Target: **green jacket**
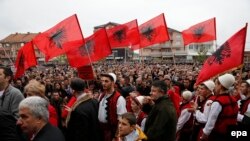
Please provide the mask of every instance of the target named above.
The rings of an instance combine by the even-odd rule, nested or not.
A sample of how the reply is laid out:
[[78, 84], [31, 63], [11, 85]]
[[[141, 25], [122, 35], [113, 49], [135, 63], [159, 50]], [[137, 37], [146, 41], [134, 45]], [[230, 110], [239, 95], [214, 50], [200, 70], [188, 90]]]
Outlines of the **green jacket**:
[[155, 102], [155, 106], [154, 104], [147, 118], [145, 126], [145, 131], [144, 131], [148, 138], [148, 141], [175, 141], [176, 132], [177, 120], [176, 112], [172, 102], [168, 97], [169, 96], [163, 96], [156, 100]]

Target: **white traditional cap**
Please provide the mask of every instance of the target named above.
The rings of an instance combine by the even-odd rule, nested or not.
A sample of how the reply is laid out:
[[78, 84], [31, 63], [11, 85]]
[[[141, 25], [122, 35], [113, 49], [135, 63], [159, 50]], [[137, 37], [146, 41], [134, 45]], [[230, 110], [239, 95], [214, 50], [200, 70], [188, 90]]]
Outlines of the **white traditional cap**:
[[208, 80], [202, 83], [211, 91], [212, 93], [215, 87], [215, 83], [211, 80]]
[[218, 78], [218, 79], [220, 83], [224, 88], [229, 89], [235, 82], [235, 78], [232, 74], [228, 74], [228, 73], [223, 75], [219, 77]]
[[140, 103], [138, 104], [143, 105], [144, 96], [138, 96], [134, 98]]
[[185, 100], [190, 101], [193, 97], [193, 96], [192, 92], [188, 91], [184, 91], [182, 94], [182, 98]]
[[114, 82], [115, 83], [117, 79], [116, 75], [113, 73], [109, 73], [105, 74], [101, 74], [101, 76], [105, 76], [111, 78]]
[[249, 79], [245, 81], [249, 84], [247, 85], [250, 85], [250, 79]]

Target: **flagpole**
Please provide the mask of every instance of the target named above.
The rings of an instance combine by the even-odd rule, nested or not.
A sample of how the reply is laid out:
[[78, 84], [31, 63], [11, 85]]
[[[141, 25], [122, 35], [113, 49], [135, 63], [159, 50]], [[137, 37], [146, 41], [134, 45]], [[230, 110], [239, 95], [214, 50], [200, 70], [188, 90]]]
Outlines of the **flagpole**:
[[141, 51], [142, 61], [143, 65], [144, 63], [144, 59], [143, 52], [143, 48], [141, 49], [142, 53]]
[[125, 50], [125, 54], [124, 63], [128, 62], [125, 60], [127, 59], [126, 54], [126, 48], [124, 48]]
[[139, 63], [141, 63], [141, 49], [139, 49]]
[[170, 40], [170, 44], [172, 55], [174, 66], [176, 66], [175, 57], [173, 49], [173, 40]]
[[4, 47], [2, 46], [1, 46], [3, 49], [5, 54], [8, 58], [11, 64], [14, 66], [14, 64], [10, 57], [7, 53]]
[[[84, 42], [84, 46], [87, 52], [88, 57], [90, 62], [90, 64], [94, 72], [95, 72], [95, 69], [94, 69], [92, 61], [90, 57], [89, 51], [85, 43], [84, 38], [82, 31], [82, 30], [80, 30], [82, 38]], [[80, 28], [81, 29], [81, 26], [80, 26], [78, 18], [76, 14], [75, 14], [77, 22], [78, 22], [78, 25]]]
[[215, 52], [217, 49], [217, 40], [215, 40]]
[[[84, 46], [87, 52], [88, 57], [90, 62], [90, 65], [93, 66], [92, 61], [90, 57], [89, 51], [85, 43], [84, 38], [82, 31], [82, 30], [80, 30], [82, 38], [84, 42]], [[78, 25], [80, 28], [81, 29], [81, 26], [80, 26], [78, 18], [76, 14], [75, 14], [77, 22], [78, 22]]]

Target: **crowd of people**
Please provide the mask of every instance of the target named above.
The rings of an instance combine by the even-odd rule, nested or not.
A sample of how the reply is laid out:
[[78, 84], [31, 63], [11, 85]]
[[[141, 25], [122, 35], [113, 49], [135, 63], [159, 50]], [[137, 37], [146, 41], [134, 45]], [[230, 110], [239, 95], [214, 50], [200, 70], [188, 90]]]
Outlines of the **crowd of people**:
[[28, 70], [23, 77], [13, 80], [13, 73], [11, 69], [0, 65], [0, 139], [4, 141], [78, 141], [136, 141], [140, 140], [157, 141], [218, 141], [234, 139], [229, 132], [232, 129], [250, 129], [250, 71], [235, 71], [221, 75], [212, 80], [208, 80], [198, 85], [195, 84], [201, 65], [185, 64], [171, 65], [156, 63], [144, 63], [140, 64], [132, 62], [122, 63], [106, 62], [106, 63], [93, 64], [95, 76], [95, 80], [84, 80], [78, 77], [76, 69], [70, 67], [66, 65], [50, 66], [41, 66], [34, 68]]

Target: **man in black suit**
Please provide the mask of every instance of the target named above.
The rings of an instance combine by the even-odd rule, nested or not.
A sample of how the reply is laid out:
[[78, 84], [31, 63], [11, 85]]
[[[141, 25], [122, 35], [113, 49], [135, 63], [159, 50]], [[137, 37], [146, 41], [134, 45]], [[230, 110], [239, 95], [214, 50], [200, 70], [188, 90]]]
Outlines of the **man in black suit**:
[[101, 139], [99, 123], [98, 118], [98, 102], [94, 99], [91, 98], [88, 94], [84, 92], [85, 87], [85, 83], [82, 79], [78, 78], [75, 78], [71, 80], [71, 84], [70, 85], [73, 91], [73, 95], [75, 95], [77, 99], [73, 106], [70, 109], [70, 111], [66, 120], [66, 127], [67, 125], [66, 134], [66, 140], [69, 141], [100, 141]]
[[15, 117], [9, 112], [0, 107], [0, 137], [1, 141], [17, 141], [21, 140], [19, 139], [17, 130], [16, 121]]
[[48, 101], [43, 98], [36, 96], [31, 96], [21, 101], [19, 105], [19, 116], [20, 116], [17, 122], [17, 125], [21, 128], [23, 132], [30, 136], [30, 140], [35, 141], [65, 141], [64, 137], [60, 130], [56, 127], [52, 126], [48, 121], [49, 117], [48, 106]]

